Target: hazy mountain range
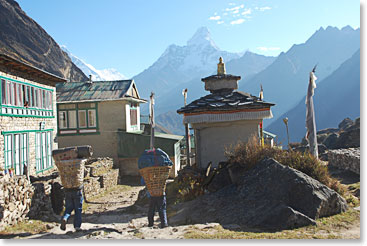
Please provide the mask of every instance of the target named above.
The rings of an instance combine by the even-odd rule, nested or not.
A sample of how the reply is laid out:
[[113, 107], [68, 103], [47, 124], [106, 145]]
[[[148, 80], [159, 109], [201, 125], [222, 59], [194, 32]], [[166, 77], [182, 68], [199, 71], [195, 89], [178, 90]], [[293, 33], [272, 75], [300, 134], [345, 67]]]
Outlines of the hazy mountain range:
[[321, 83], [321, 81], [335, 71], [341, 64], [352, 56], [360, 48], [360, 29], [355, 30], [348, 26], [341, 29], [334, 27], [321, 28], [317, 31], [303, 44], [294, 45], [285, 53], [282, 52], [273, 63], [264, 70], [255, 75], [248, 81], [239, 85], [239, 89], [255, 95], [258, 93], [261, 83], [264, 89], [264, 97], [265, 101], [273, 102], [277, 105], [272, 109], [274, 118], [263, 122], [265, 127], [277, 119], [283, 114], [294, 107], [306, 93], [307, 89], [309, 72], [317, 65], [316, 74], [318, 78], [317, 83]]
[[[316, 124], [317, 129], [336, 128], [341, 121], [347, 117], [354, 119], [360, 116], [360, 50], [357, 50], [353, 55], [353, 56], [346, 61], [329, 76], [317, 84], [317, 87], [314, 92], [314, 101]], [[286, 129], [282, 119], [288, 117], [288, 122], [291, 142], [295, 141], [299, 142], [306, 134], [305, 121], [306, 110], [305, 103], [305, 97], [302, 97], [294, 108], [282, 115], [266, 129], [278, 135], [278, 140], [281, 142], [286, 143]]]

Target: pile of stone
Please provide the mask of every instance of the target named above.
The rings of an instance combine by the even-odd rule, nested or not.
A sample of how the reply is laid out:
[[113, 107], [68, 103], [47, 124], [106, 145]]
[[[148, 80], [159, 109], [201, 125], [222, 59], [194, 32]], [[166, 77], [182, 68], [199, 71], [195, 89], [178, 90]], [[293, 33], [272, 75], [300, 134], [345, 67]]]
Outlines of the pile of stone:
[[90, 159], [86, 162], [85, 166], [84, 179], [84, 190], [86, 198], [87, 199], [96, 195], [118, 184], [119, 182], [119, 169], [113, 169], [113, 158], [96, 158]]
[[360, 174], [360, 148], [350, 148], [346, 149], [328, 150], [328, 157], [329, 165], [335, 167], [339, 169], [348, 170], [353, 172], [357, 174]]
[[[317, 131], [317, 137], [319, 158], [324, 161], [328, 161], [328, 154], [329, 150], [339, 149], [356, 148], [360, 147], [360, 118], [358, 118], [354, 121], [349, 118], [345, 118], [344, 120], [339, 123], [338, 128], [329, 128]], [[292, 143], [290, 144], [293, 150], [297, 151], [304, 152], [309, 150], [307, 141], [304, 137], [300, 143]]]
[[60, 178], [57, 172], [47, 175], [37, 177], [31, 176], [31, 182], [33, 187], [35, 191], [32, 200], [32, 204], [28, 216], [31, 219], [40, 219], [44, 221], [54, 221], [59, 219], [58, 215], [62, 212], [64, 203], [64, 194]]
[[[229, 174], [215, 175], [211, 181], [211, 185], [222, 183], [227, 183], [228, 185], [223, 186], [216, 191], [208, 193], [193, 200], [175, 205], [171, 208], [176, 211], [169, 219], [170, 224], [188, 224], [218, 222], [225, 228], [235, 225], [242, 228], [254, 228], [266, 230], [281, 230], [316, 224], [315, 220], [321, 217], [334, 215], [347, 210], [347, 203], [338, 193], [305, 174], [299, 171], [283, 165], [273, 159], [264, 159], [248, 172], [237, 171], [242, 174], [235, 177]], [[218, 185], [212, 188], [221, 187]]]
[[8, 174], [0, 177], [0, 230], [3, 230], [5, 226], [13, 225], [26, 218], [27, 215], [30, 210], [32, 201], [32, 197], [34, 193], [34, 189], [30, 182], [25, 176], [16, 176], [12, 177]]

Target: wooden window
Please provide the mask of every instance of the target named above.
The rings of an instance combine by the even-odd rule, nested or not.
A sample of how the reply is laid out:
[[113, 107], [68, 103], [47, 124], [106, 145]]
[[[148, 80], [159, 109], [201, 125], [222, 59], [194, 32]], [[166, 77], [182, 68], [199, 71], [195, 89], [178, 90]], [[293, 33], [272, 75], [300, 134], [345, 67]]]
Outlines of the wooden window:
[[53, 166], [52, 157], [52, 131], [43, 131], [41, 132], [36, 132], [36, 170], [37, 172], [41, 172], [48, 169]]
[[1, 95], [2, 99], [1, 102], [3, 105], [6, 104], [6, 81], [3, 79], [1, 79]]
[[36, 106], [35, 103], [36, 99], [35, 101], [35, 90], [34, 92], [35, 88], [33, 87], [31, 87], [31, 107], [35, 107]]
[[68, 112], [68, 128], [76, 129], [77, 127], [76, 111], [75, 110], [66, 111]]
[[58, 125], [60, 129], [64, 129], [68, 128], [67, 121], [67, 111], [59, 111], [59, 125]]
[[[96, 133], [98, 129], [98, 120], [97, 103], [91, 102], [93, 103], [64, 104], [59, 104], [57, 105], [59, 112], [59, 134], [76, 134], [81, 133], [83, 134]], [[64, 124], [65, 118], [67, 118], [67, 126], [65, 129], [65, 122]], [[63, 131], [69, 129], [72, 131]], [[60, 112], [66, 112], [66, 117], [64, 113]]]
[[78, 120], [79, 126], [77, 127], [81, 128], [85, 128], [87, 127], [87, 123], [86, 110], [78, 110]]
[[5, 169], [11, 168], [12, 167], [13, 159], [12, 157], [13, 143], [12, 135], [9, 134], [4, 136], [5, 144], [5, 149], [4, 153], [5, 159]]
[[13, 169], [15, 175], [23, 175], [25, 171], [25, 166], [28, 166], [28, 133], [24, 133], [20, 132], [21, 133], [10, 134], [6, 134], [4, 137], [5, 142], [4, 145], [5, 169]]
[[88, 127], [96, 127], [96, 111], [94, 109], [90, 109], [89, 111], [88, 109]]
[[132, 126], [136, 126], [137, 124], [137, 104], [135, 103], [131, 103], [130, 108], [130, 125]]

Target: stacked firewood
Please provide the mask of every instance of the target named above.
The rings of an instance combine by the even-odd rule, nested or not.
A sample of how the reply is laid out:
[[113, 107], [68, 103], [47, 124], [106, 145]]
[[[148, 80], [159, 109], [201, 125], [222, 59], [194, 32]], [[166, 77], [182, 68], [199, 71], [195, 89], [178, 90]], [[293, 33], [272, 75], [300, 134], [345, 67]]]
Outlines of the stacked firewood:
[[24, 219], [29, 211], [31, 206], [32, 198], [34, 193], [34, 189], [32, 185], [26, 177], [22, 176], [10, 177], [8, 173], [7, 175], [0, 177], [0, 230], [9, 225], [13, 225]]

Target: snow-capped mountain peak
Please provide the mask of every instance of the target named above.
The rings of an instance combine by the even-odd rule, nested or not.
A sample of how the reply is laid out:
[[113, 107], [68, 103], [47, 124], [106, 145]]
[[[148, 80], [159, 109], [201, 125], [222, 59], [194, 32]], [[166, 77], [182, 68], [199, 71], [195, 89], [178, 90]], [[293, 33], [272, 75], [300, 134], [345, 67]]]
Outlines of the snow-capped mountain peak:
[[83, 73], [87, 76], [92, 75], [92, 80], [97, 81], [107, 81], [118, 80], [127, 79], [126, 77], [115, 69], [113, 68], [109, 68], [101, 70], [96, 69], [95, 67], [90, 64], [87, 63], [83, 60], [74, 55], [69, 51], [65, 45], [60, 45], [61, 49], [66, 52], [71, 59], [74, 64], [80, 69], [81, 69]]
[[213, 47], [218, 50], [219, 50], [214, 41], [212, 40], [210, 32], [208, 28], [206, 27], [200, 27], [191, 38], [187, 41], [187, 45], [190, 46], [198, 46], [209, 45]]

